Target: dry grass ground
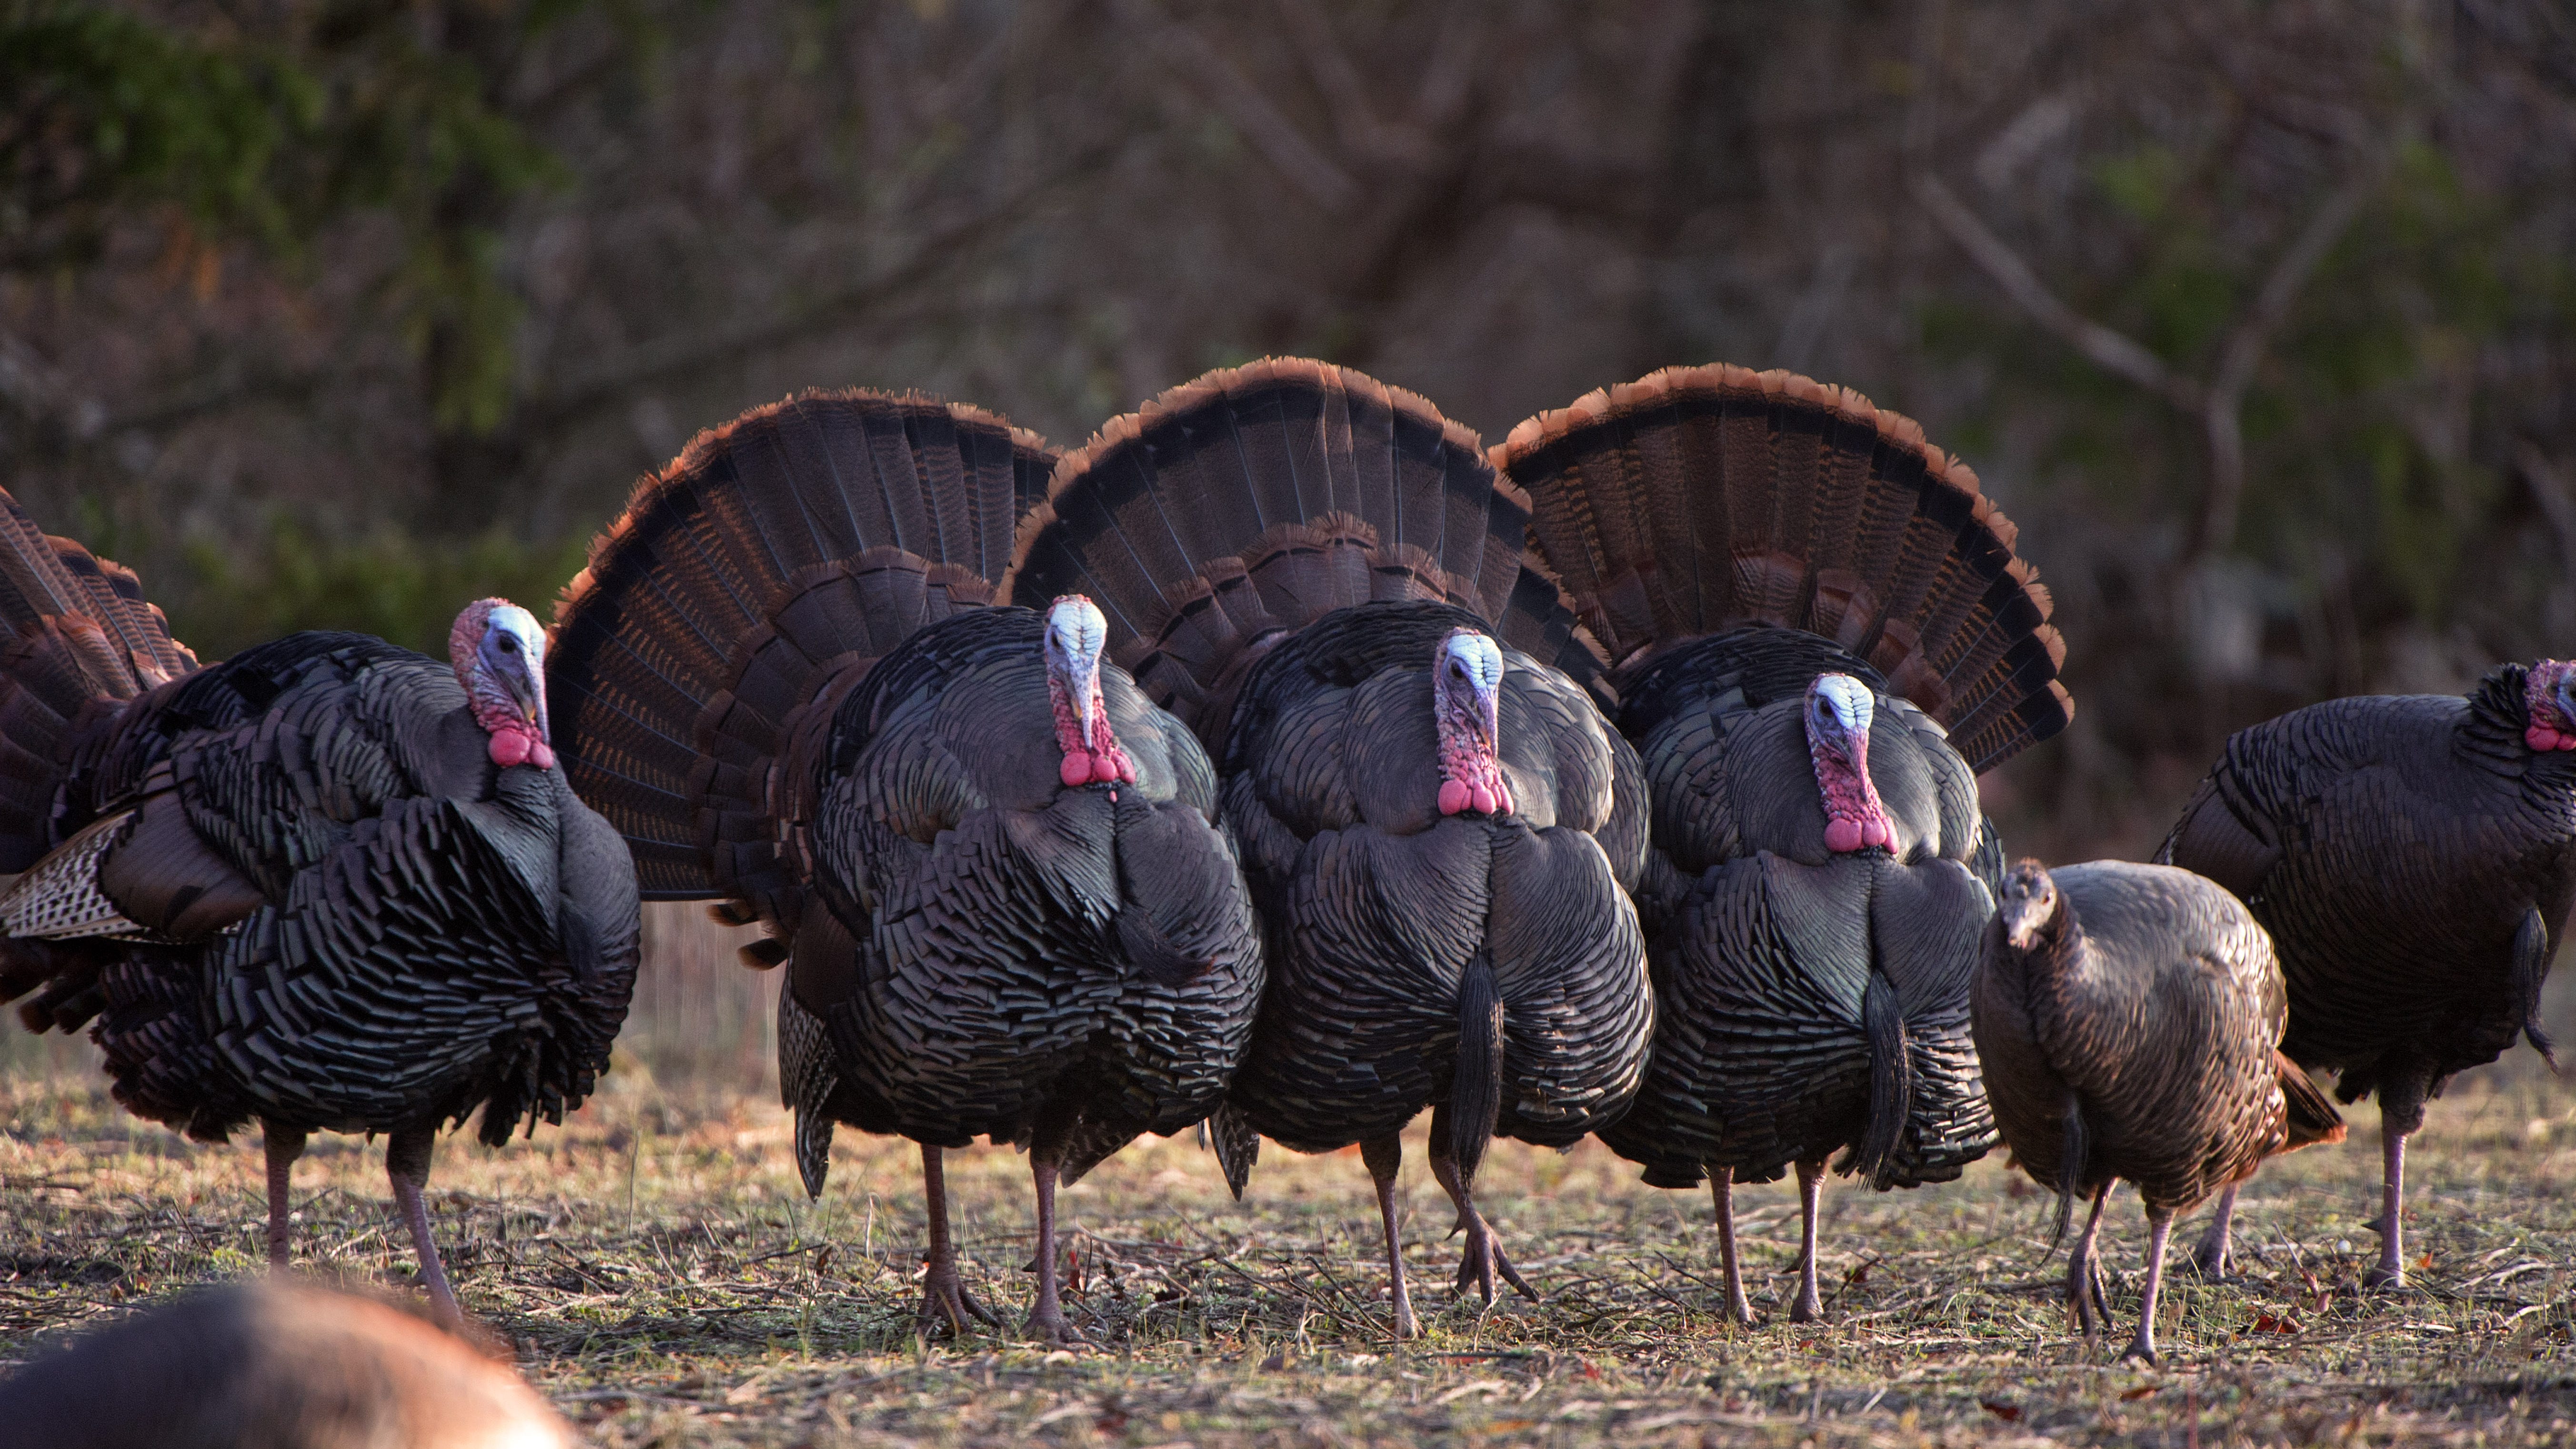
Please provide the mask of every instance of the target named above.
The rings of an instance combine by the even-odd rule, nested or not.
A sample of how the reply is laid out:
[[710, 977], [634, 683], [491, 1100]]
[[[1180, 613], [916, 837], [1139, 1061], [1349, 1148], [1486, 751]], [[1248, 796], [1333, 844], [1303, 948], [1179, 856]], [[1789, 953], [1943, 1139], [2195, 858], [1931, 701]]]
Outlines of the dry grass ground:
[[[1244, 1205], [1227, 1200], [1212, 1161], [1185, 1139], [1132, 1148], [1068, 1195], [1080, 1305], [1098, 1349], [1048, 1354], [1005, 1335], [923, 1344], [911, 1320], [923, 1223], [909, 1146], [844, 1134], [821, 1205], [796, 1189], [783, 1114], [763, 1099], [665, 1090], [629, 1067], [573, 1122], [497, 1153], [449, 1140], [432, 1179], [443, 1244], [467, 1305], [515, 1343], [527, 1374], [601, 1445], [1088, 1445], [1732, 1443], [2576, 1443], [2576, 1092], [2531, 1071], [2465, 1080], [2437, 1109], [2414, 1157], [2418, 1289], [2398, 1297], [2358, 1292], [2378, 1153], [2367, 1109], [2350, 1144], [2277, 1162], [2251, 1186], [2241, 1220], [2253, 1273], [2212, 1288], [2183, 1275], [2166, 1301], [2164, 1369], [2134, 1370], [2069, 1334], [2042, 1199], [1993, 1158], [1944, 1188], [1882, 1196], [1835, 1186], [1823, 1250], [1829, 1323], [1799, 1328], [1784, 1321], [1798, 1224], [1785, 1185], [1740, 1193], [1761, 1328], [1740, 1331], [1719, 1320], [1708, 1199], [1648, 1189], [1596, 1143], [1564, 1156], [1504, 1144], [1488, 1164], [1484, 1193], [1543, 1304], [1483, 1306], [1451, 1292], [1447, 1205], [1408, 1148], [1409, 1257], [1426, 1339], [1389, 1345], [1374, 1212], [1356, 1153], [1302, 1159], [1271, 1149]], [[255, 1145], [204, 1149], [123, 1116], [89, 1076], [19, 1072], [0, 1077], [0, 1358], [18, 1361], [84, 1326], [194, 1284], [258, 1271], [262, 1211]], [[299, 1258], [330, 1274], [408, 1285], [416, 1264], [387, 1215], [380, 1146], [318, 1137], [297, 1181]], [[989, 1147], [955, 1155], [950, 1174], [971, 1287], [1016, 1320], [1028, 1297], [1026, 1159]], [[2122, 1194], [2108, 1237], [2120, 1313], [2135, 1312], [2143, 1231], [2134, 1197]]]

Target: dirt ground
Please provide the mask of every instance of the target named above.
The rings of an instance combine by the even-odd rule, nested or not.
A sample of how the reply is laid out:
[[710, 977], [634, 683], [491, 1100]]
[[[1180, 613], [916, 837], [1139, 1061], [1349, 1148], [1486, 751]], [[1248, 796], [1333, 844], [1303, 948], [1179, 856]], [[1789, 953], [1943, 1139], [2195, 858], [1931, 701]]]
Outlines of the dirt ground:
[[[1075, 1314], [1097, 1347], [1053, 1353], [1006, 1334], [925, 1343], [913, 1326], [923, 1219], [910, 1145], [842, 1133], [825, 1198], [809, 1204], [796, 1184], [784, 1113], [766, 1099], [663, 1087], [630, 1065], [569, 1124], [496, 1152], [449, 1139], [431, 1183], [443, 1247], [467, 1308], [513, 1344], [526, 1374], [601, 1446], [1619, 1444], [2570, 1444], [2576, 1435], [2576, 1092], [2527, 1062], [2456, 1083], [2410, 1151], [2413, 1289], [2364, 1294], [2378, 1161], [2375, 1112], [2355, 1111], [2352, 1141], [2273, 1163], [2249, 1187], [2239, 1219], [2248, 1277], [2219, 1286], [2169, 1279], [2159, 1370], [2132, 1368], [2071, 1334], [2046, 1236], [2049, 1201], [1993, 1156], [1953, 1185], [1880, 1195], [1833, 1183], [1822, 1251], [1828, 1322], [1787, 1323], [1798, 1228], [1787, 1183], [1738, 1191], [1758, 1328], [1722, 1322], [1708, 1197], [1652, 1190], [1596, 1142], [1564, 1155], [1498, 1143], [1479, 1190], [1542, 1303], [1452, 1293], [1448, 1208], [1411, 1142], [1405, 1175], [1409, 1273], [1427, 1337], [1391, 1345], [1375, 1212], [1356, 1151], [1311, 1159], [1268, 1148], [1245, 1203], [1228, 1200], [1213, 1161], [1188, 1138], [1140, 1143], [1068, 1193]], [[191, 1286], [260, 1271], [262, 1204], [256, 1143], [201, 1148], [118, 1112], [94, 1077], [0, 1074], [0, 1361], [21, 1361], [82, 1328]], [[390, 1216], [379, 1143], [318, 1137], [296, 1180], [298, 1259], [322, 1273], [409, 1290], [417, 1264]], [[1031, 1208], [1024, 1157], [982, 1147], [949, 1159], [968, 1284], [1015, 1324], [1028, 1303]], [[2120, 1192], [2104, 1234], [2117, 1314], [2135, 1314], [2144, 1231], [2135, 1196]]]

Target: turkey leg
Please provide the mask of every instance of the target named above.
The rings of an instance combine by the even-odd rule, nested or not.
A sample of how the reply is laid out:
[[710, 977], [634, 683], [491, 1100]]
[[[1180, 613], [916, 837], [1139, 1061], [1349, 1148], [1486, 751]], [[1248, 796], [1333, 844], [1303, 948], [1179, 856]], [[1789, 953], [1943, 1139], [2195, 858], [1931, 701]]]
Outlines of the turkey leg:
[[2153, 1340], [2161, 1285], [2173, 1212], [2170, 1208], [2151, 1209], [2149, 1213], [2150, 1236], [2146, 1279], [2140, 1310], [2141, 1315], [2136, 1337], [2120, 1356], [2121, 1361], [2136, 1360], [2152, 1367], [2161, 1363]]
[[1533, 1303], [1540, 1300], [1499, 1247], [1490, 1228], [1475, 1205], [1470, 1186], [1462, 1177], [1447, 1144], [1451, 1141], [1445, 1107], [1436, 1108], [1430, 1130], [1429, 1162], [1434, 1176], [1451, 1199], [1458, 1213], [1452, 1236], [1463, 1230], [1467, 1235], [1465, 1250], [1453, 1287], [1462, 1293], [1472, 1282], [1487, 1304], [1494, 1302], [1496, 1275]]
[[265, 1118], [262, 1123], [266, 1165], [268, 1209], [267, 1244], [269, 1259], [273, 1269], [283, 1271], [290, 1263], [290, 1191], [292, 1166], [304, 1151], [308, 1135], [302, 1130]]
[[1002, 1326], [999, 1319], [965, 1290], [959, 1270], [945, 1191], [943, 1149], [935, 1144], [921, 1145], [929, 1242], [925, 1256], [924, 1299], [916, 1318], [926, 1336], [944, 1327], [953, 1337], [962, 1338], [970, 1331], [969, 1316], [997, 1329]]
[[2096, 1337], [2110, 1324], [2106, 1288], [2098, 1254], [2098, 1232], [2111, 1184], [2107, 1180], [2096, 1190], [2085, 1227], [2069, 1259], [2066, 1284], [2069, 1303], [2080, 1334], [2088, 1340]]
[[1029, 1334], [1056, 1345], [1074, 1345], [1086, 1342], [1065, 1316], [1060, 1299], [1055, 1197], [1062, 1163], [1079, 1113], [1042, 1111], [1032, 1142], [1030, 1152], [1037, 1202], [1037, 1295], [1027, 1321]]
[[1818, 1282], [1818, 1248], [1821, 1187], [1825, 1164], [1823, 1159], [1796, 1163], [1802, 1209], [1802, 1245], [1800, 1286], [1790, 1314], [1791, 1322], [1804, 1323], [1819, 1321], [1822, 1313]]
[[1373, 1179], [1384, 1228], [1391, 1295], [1394, 1339], [1401, 1341], [1418, 1337], [1420, 1330], [1409, 1299], [1402, 1256], [1396, 1190], [1401, 1160], [1401, 1138], [1392, 1133], [1360, 1143], [1363, 1162]]
[[2196, 1248], [2193, 1261], [2200, 1277], [2211, 1282], [2222, 1281], [2232, 1276], [2232, 1216], [2241, 1183], [2231, 1183], [2223, 1191], [2217, 1203], [2213, 1218]]
[[1722, 1262], [1727, 1316], [1736, 1323], [1750, 1327], [1755, 1322], [1742, 1279], [1732, 1201], [1732, 1166], [1718, 1166], [1712, 1172], [1712, 1186]]
[[387, 1171], [399, 1208], [414, 1240], [424, 1284], [430, 1298], [435, 1321], [451, 1332], [462, 1330], [463, 1316], [446, 1274], [434, 1238], [424, 1196], [434, 1145], [434, 1127], [397, 1130], [387, 1137]]
[[2401, 1289], [2406, 1286], [2401, 1213], [2407, 1132], [2393, 1129], [2383, 1108], [2383, 1149], [2384, 1165], [2383, 1210], [2377, 1226], [2383, 1240], [2379, 1261], [2363, 1275], [2363, 1286]]

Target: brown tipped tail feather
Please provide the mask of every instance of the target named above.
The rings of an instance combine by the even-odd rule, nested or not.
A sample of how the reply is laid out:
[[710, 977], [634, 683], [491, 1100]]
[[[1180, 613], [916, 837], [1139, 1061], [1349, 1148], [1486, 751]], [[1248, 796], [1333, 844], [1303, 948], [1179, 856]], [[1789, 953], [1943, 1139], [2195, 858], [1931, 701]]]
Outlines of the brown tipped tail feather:
[[1525, 561], [1529, 498], [1491, 469], [1476, 436], [1415, 395], [1330, 364], [1300, 359], [1269, 359], [1199, 378], [1114, 421], [1060, 465], [1045, 505], [1022, 522], [1007, 596], [1033, 607], [1062, 592], [1088, 593], [1111, 619], [1112, 654], [1156, 703], [1180, 716], [1216, 748], [1234, 688], [1270, 642], [1334, 609], [1372, 601], [1435, 600], [1467, 609], [1490, 624], [1501, 641], [1587, 684], [1599, 675], [1602, 661], [1547, 577]]
[[2015, 556], [2016, 529], [1981, 491], [1974, 471], [1926, 442], [1919, 425], [1852, 392], [1787, 373], [1713, 365], [1663, 370], [1522, 422], [1494, 452], [1494, 462], [1529, 493], [1535, 513], [1531, 539], [1615, 664], [1628, 665], [1659, 645], [1759, 620], [1816, 633], [1871, 664], [1944, 727], [1970, 765], [1981, 771], [2064, 728], [2073, 702], [2057, 678], [2065, 647], [2048, 620], [2052, 601], [2030, 565]]
[[628, 838], [646, 899], [732, 898], [739, 919], [794, 920], [798, 895], [792, 862], [812, 802], [773, 796], [801, 778], [837, 701], [873, 663], [923, 626], [993, 599], [1019, 513], [1037, 499], [1055, 457], [1042, 440], [968, 406], [855, 391], [807, 394], [762, 408], [699, 436], [667, 469], [645, 480], [560, 603], [548, 665], [556, 745], [578, 791]]
[[2287, 1140], [2279, 1151], [2287, 1152], [2314, 1145], [2330, 1145], [2344, 1141], [2348, 1130], [2331, 1098], [2313, 1082], [2305, 1070], [2285, 1054], [2275, 1050], [2274, 1058], [2287, 1108]]

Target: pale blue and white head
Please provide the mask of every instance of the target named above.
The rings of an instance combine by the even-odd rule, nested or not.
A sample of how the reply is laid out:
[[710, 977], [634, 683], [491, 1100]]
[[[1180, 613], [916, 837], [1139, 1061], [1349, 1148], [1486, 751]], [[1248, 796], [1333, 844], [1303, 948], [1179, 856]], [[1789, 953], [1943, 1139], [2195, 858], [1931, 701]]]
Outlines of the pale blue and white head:
[[1085, 596], [1070, 593], [1054, 600], [1046, 610], [1043, 648], [1060, 748], [1064, 754], [1059, 777], [1066, 786], [1134, 781], [1134, 771], [1107, 718], [1100, 677], [1101, 657], [1107, 641], [1107, 621], [1099, 608]]
[[1447, 633], [1434, 660], [1433, 696], [1443, 782], [1438, 793], [1441, 813], [1448, 816], [1470, 811], [1493, 815], [1510, 814], [1514, 805], [1499, 764], [1499, 703], [1506, 662], [1495, 639], [1479, 630], [1462, 626]]
[[544, 679], [545, 631], [529, 611], [498, 597], [477, 600], [460, 612], [450, 632], [451, 661], [477, 721], [491, 737], [490, 756], [503, 767], [526, 763], [549, 769], [553, 763]]
[[1894, 832], [1869, 772], [1870, 731], [1875, 711], [1874, 694], [1863, 681], [1843, 673], [1823, 673], [1811, 681], [1803, 700], [1805, 732], [1826, 818], [1825, 840], [1828, 850], [1841, 854], [1871, 848], [1893, 848]]

